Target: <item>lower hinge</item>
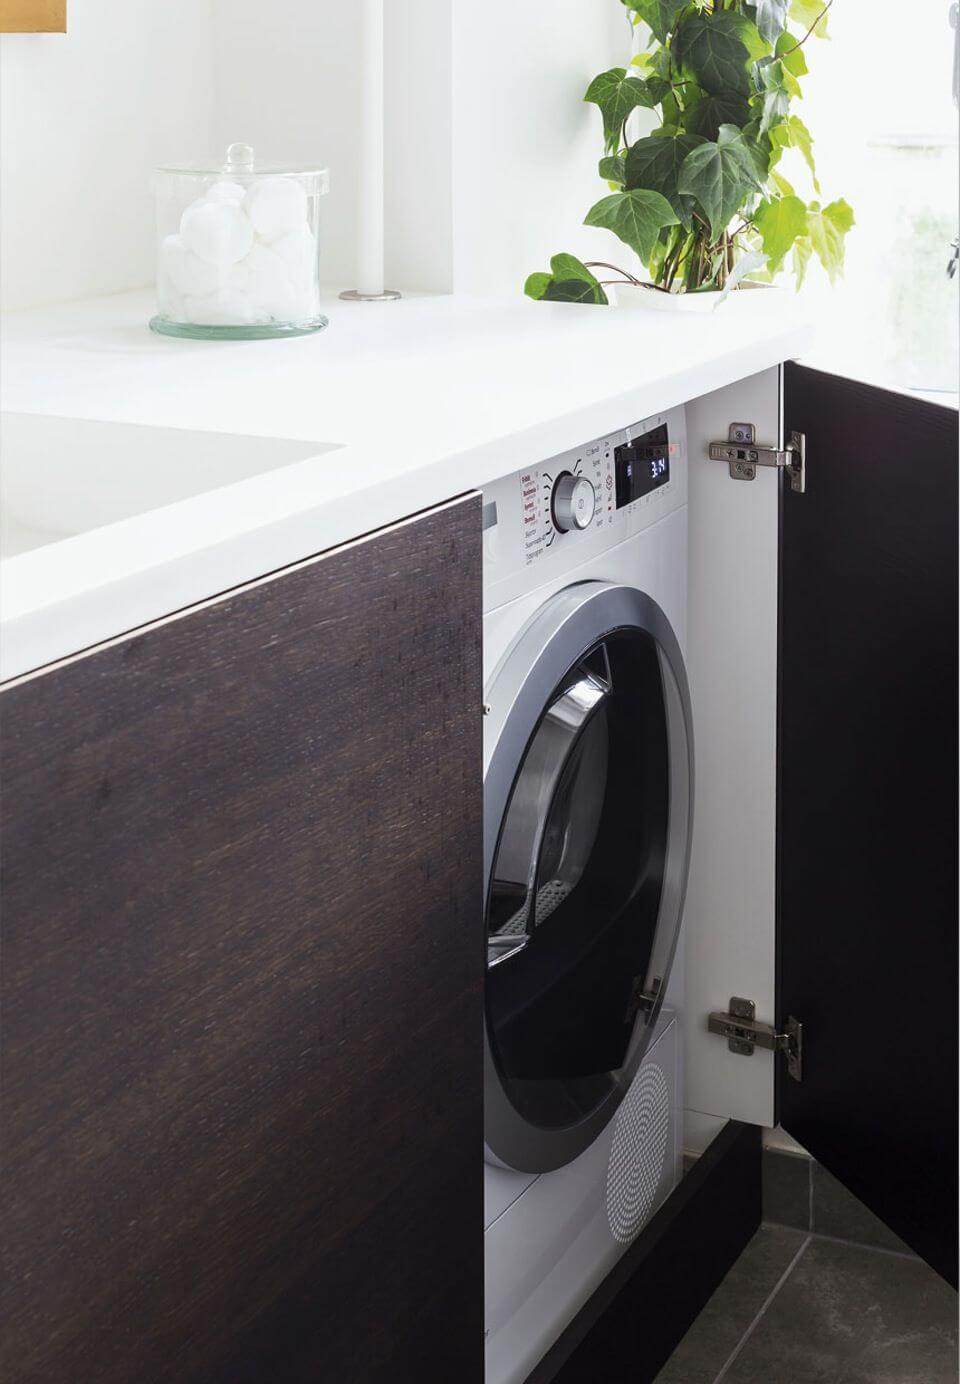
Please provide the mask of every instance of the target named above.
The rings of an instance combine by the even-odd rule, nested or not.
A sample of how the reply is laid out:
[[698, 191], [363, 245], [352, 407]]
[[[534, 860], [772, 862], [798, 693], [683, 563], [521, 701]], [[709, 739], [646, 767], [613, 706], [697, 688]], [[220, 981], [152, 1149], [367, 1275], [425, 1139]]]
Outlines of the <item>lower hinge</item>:
[[728, 1012], [715, 1012], [710, 1014], [708, 1020], [709, 1031], [727, 1039], [730, 1051], [740, 1055], [750, 1056], [758, 1047], [785, 1055], [789, 1077], [802, 1082], [803, 1038], [803, 1024], [792, 1016], [788, 1017], [784, 1030], [779, 1033], [773, 1026], [756, 1021], [756, 1002], [739, 997], [731, 997]]
[[749, 481], [755, 480], [758, 465], [785, 469], [792, 491], [803, 494], [805, 490], [805, 434], [795, 431], [791, 433], [787, 446], [782, 450], [755, 443], [756, 430], [752, 423], [734, 423], [729, 426], [727, 442], [710, 442], [708, 449], [709, 459], [727, 462], [731, 479]]

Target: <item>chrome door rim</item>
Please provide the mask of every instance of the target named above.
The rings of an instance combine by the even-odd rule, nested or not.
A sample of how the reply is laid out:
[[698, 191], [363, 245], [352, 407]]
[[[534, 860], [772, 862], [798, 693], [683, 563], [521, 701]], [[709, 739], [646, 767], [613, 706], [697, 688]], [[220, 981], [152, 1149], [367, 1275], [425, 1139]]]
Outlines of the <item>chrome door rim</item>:
[[484, 1021], [485, 1158], [494, 1164], [527, 1172], [548, 1171], [567, 1164], [590, 1145], [614, 1115], [645, 1052], [665, 990], [683, 908], [689, 862], [693, 796], [693, 743], [689, 691], [680, 647], [665, 613], [653, 599], [636, 588], [599, 581], [575, 583], [548, 600], [525, 626], [493, 672], [485, 698], [484, 773], [484, 896], [486, 901], [500, 830], [518, 769], [549, 698], [570, 667], [604, 637], [625, 629], [637, 629], [653, 638], [658, 653], [666, 709], [669, 761], [669, 831], [656, 936], [666, 932], [671, 941], [659, 994], [643, 1028], [647, 1041], [633, 1041], [627, 1064], [602, 1103], [579, 1123], [560, 1129], [542, 1129], [529, 1123], [515, 1108], [503, 1088], [487, 1029]]

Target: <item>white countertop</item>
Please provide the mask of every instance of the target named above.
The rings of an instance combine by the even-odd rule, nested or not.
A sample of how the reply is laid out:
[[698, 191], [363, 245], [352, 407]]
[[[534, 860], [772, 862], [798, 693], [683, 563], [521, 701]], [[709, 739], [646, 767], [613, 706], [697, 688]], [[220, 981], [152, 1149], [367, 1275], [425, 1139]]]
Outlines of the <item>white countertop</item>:
[[[291, 453], [299, 458], [243, 480], [9, 556], [0, 565], [0, 678], [13, 678], [613, 430], [807, 351], [813, 335], [788, 293], [772, 292], [731, 300], [715, 314], [614, 310], [576, 305], [416, 296], [386, 305], [329, 303], [330, 328], [312, 337], [251, 343], [205, 343], [156, 337], [146, 327], [153, 295], [138, 292], [9, 315], [3, 323], [2, 404], [8, 412], [277, 439], [306, 443]], [[124, 487], [137, 486], [137, 454], [125, 459]], [[149, 467], [161, 465], [150, 447]]]

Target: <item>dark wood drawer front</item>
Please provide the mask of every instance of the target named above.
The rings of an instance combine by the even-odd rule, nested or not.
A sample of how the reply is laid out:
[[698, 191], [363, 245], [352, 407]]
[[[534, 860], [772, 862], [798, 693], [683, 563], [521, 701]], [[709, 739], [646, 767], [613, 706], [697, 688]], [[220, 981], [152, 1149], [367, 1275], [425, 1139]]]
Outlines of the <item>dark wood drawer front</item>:
[[1, 1375], [6, 1384], [264, 1384], [482, 1379], [481, 556], [479, 498], [468, 497], [29, 680], [3, 692], [3, 1094]]

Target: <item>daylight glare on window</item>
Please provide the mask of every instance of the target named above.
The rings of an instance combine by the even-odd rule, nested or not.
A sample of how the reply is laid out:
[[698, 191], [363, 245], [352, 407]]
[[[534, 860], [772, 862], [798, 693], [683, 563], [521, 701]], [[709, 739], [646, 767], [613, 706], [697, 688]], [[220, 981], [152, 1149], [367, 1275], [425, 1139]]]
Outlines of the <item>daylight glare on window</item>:
[[[847, 240], [845, 277], [832, 291], [820, 266], [813, 265], [803, 292], [828, 330], [821, 330], [816, 364], [897, 387], [933, 391], [955, 391], [958, 371], [958, 276], [948, 279], [947, 266], [958, 230], [958, 114], [953, 91], [955, 38], [949, 0], [915, 0], [909, 8], [910, 30], [924, 35], [922, 65], [907, 77], [902, 56], [904, 8], [897, 0], [875, 0], [869, 5], [836, 0], [828, 14], [829, 42], [817, 43], [804, 84], [803, 116], [814, 137], [824, 202], [841, 195], [855, 208], [856, 223]], [[805, 186], [802, 162], [793, 150], [783, 160], [792, 159], [797, 186]]]

